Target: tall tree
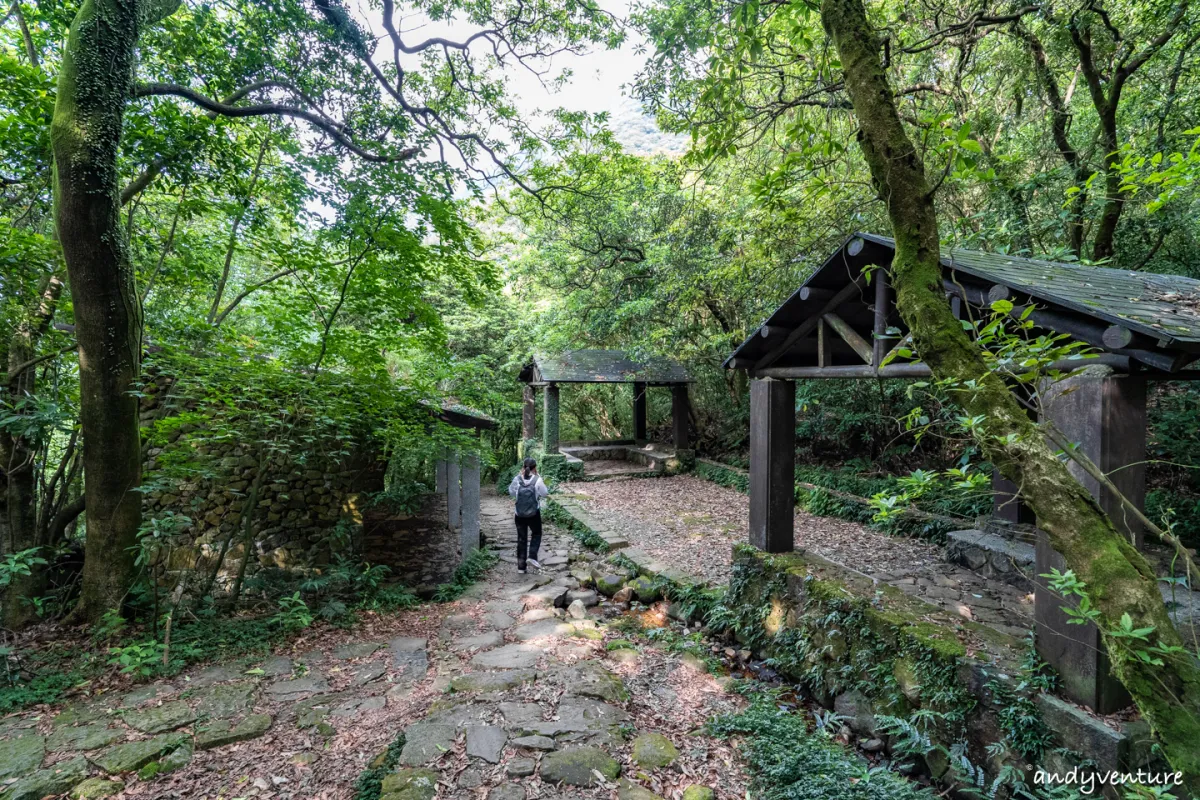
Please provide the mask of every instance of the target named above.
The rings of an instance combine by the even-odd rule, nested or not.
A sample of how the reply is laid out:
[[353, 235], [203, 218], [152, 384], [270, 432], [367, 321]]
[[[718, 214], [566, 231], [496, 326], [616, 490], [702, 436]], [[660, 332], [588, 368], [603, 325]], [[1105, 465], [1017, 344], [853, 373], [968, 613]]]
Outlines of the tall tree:
[[[519, 184], [523, 181], [503, 160], [504, 136], [528, 147], [538, 139], [517, 117], [483, 59], [502, 63], [544, 59], [559, 51], [616, 37], [611, 19], [592, 3], [576, 0], [530, 7], [521, 2], [442, 4], [413, 9], [436, 21], [450, 21], [460, 14], [480, 30], [458, 42], [441, 36], [409, 44], [395, 27], [395, 4], [385, 1], [383, 23], [394, 54], [390, 64], [379, 65], [363, 30], [335, 0], [317, 0], [315, 20], [300, 3], [287, 3], [268, 19], [247, 8], [249, 31], [262, 40], [265, 52], [235, 52], [221, 79], [242, 78], [221, 101], [192, 89], [193, 76], [173, 62], [157, 63], [152, 69], [167, 80], [136, 82], [138, 45], [178, 8], [178, 0], [85, 0], [75, 16], [61, 61], [53, 123], [55, 220], [67, 266], [78, 336], [87, 524], [86, 558], [77, 618], [90, 621], [122, 603], [133, 578], [133, 549], [140, 523], [141, 447], [136, 392], [142, 353], [142, 315], [127, 240], [127, 226], [121, 225], [121, 207], [191, 151], [186, 146], [154, 157], [124, 192], [118, 182], [123, 129], [134, 98], [180, 98], [215, 118], [281, 117], [306, 124], [354, 160], [379, 165], [379, 174], [401, 180], [406, 171], [433, 174], [449, 186], [457, 173], [442, 159], [403, 168], [430, 145], [458, 154], [459, 167], [489, 178], [485, 159]], [[167, 36], [156, 44], [201, 53], [218, 62], [225, 49]], [[416, 212], [436, 218], [443, 213], [429, 206], [394, 210], [399, 217]], [[337, 173], [338, 150], [323, 165], [326, 175]], [[334, 103], [346, 118], [336, 120], [326, 108]], [[284, 78], [297, 62], [309, 71]], [[363, 131], [374, 144], [367, 148], [356, 142]], [[388, 191], [387, 179], [364, 190]], [[187, 15], [183, 29], [204, 15]], [[486, 57], [472, 54], [475, 45], [486, 49]], [[487, 124], [498, 126], [503, 134], [489, 134]]]
[[[909, 10], [885, 4], [878, 10], [891, 25], [876, 27], [869, 21], [862, 0], [823, 0], [819, 7], [822, 31], [807, 25], [813, 5], [736, 3], [706, 31], [673, 6], [647, 17], [647, 26], [660, 49], [642, 86], [663, 98], [695, 136], [701, 153], [718, 159], [751, 141], [774, 135], [800, 167], [793, 174], [813, 173], [851, 131], [897, 243], [891, 269], [899, 313], [910, 330], [918, 352], [968, 416], [982, 420], [976, 440], [983, 454], [1016, 484], [1074, 573], [1088, 585], [1117, 674], [1157, 733], [1172, 764], [1187, 775], [1192, 788], [1200, 784], [1200, 669], [1182, 644], [1163, 603], [1153, 570], [1117, 529], [1046, 444], [1044, 433], [1028, 416], [1000, 378], [993, 373], [946, 303], [941, 279], [938, 192], [953, 180], [991, 178], [969, 154], [983, 150], [969, 135], [970, 125], [951, 130], [938, 108], [927, 109], [915, 98], [940, 96], [938, 84], [925, 81], [893, 85], [889, 70], [908, 77], [945, 76], [944, 66], [922, 60], [959, 38], [964, 52], [955, 62], [951, 78], [965, 82], [972, 49], [988, 32], [1020, 20], [1029, 9], [993, 13], [973, 11], [960, 20], [941, 19], [916, 35], [907, 32]], [[1155, 657], [1143, 660], [1120, 636], [1130, 624], [1148, 632]], [[683, 67], [691, 53], [703, 50], [709, 57], [698, 75]], [[927, 169], [926, 157], [942, 162]], [[830, 49], [830, 58], [812, 57]], [[970, 199], [959, 187], [957, 199]]]

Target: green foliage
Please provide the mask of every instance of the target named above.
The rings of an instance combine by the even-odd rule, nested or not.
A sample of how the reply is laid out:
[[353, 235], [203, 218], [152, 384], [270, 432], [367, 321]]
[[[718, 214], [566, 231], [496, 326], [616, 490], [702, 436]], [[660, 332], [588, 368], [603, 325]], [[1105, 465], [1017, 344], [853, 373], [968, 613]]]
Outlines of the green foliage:
[[315, 619], [298, 591], [289, 597], [285, 596], [279, 600], [279, 610], [271, 621], [286, 632], [294, 633], [310, 626]]
[[432, 490], [428, 484], [414, 481], [404, 481], [394, 483], [383, 490], [371, 496], [365, 506], [366, 509], [375, 509], [394, 514], [412, 514], [420, 510], [425, 499]]
[[606, 541], [597, 533], [570, 514], [554, 501], [553, 496], [546, 499], [546, 506], [541, 512], [544, 519], [567, 531], [585, 547], [597, 553], [606, 553], [610, 548]]
[[859, 756], [833, 741], [828, 734], [810, 731], [805, 718], [794, 710], [783, 707], [773, 692], [759, 691], [745, 710], [737, 714], [718, 717], [708, 725], [714, 735], [725, 737], [742, 736], [741, 749], [751, 773], [755, 795], [771, 800], [929, 800], [934, 794], [913, 784], [884, 768], [872, 767]]
[[487, 571], [498, 562], [498, 557], [493, 551], [482, 549], [476, 549], [456, 568], [451, 581], [439, 586], [434, 596], [435, 602], [450, 602], [458, 598], [474, 583], [484, 576]]

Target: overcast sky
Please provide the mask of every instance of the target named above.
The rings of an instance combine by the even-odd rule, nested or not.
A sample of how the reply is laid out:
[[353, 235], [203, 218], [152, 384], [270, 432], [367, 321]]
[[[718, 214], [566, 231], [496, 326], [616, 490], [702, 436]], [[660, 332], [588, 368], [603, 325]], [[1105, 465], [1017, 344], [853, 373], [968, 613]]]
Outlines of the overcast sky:
[[[631, 33], [621, 50], [609, 51], [599, 48], [580, 56], [564, 54], [555, 57], [551, 65], [553, 75], [568, 69], [573, 73], [569, 83], [555, 91], [549, 91], [533, 73], [519, 65], [512, 65], [509, 72], [510, 89], [520, 108], [530, 113], [560, 108], [571, 110], [610, 113], [610, 126], [627, 150], [640, 153], [663, 151], [682, 152], [684, 139], [667, 135], [657, 129], [652, 118], [644, 113], [639, 103], [630, 96], [629, 87], [647, 58], [635, 52], [642, 39]], [[400, 28], [407, 42], [417, 41], [433, 35], [462, 38], [473, 30], [470, 26], [432, 24], [411, 16], [403, 19]], [[367, 21], [375, 36], [384, 36], [381, 14], [365, 0], [357, 0], [359, 19]], [[612, 14], [622, 17], [628, 12], [629, 0], [602, 0], [601, 5]]]

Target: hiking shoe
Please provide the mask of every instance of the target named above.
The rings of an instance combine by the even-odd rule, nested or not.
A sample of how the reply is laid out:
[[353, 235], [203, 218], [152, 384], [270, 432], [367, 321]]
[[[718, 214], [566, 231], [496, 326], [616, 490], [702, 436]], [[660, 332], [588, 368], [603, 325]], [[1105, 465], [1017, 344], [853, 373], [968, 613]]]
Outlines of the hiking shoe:
[[518, 568], [517, 573], [520, 574], [526, 574], [526, 569], [520, 568]]
[[527, 562], [528, 566], [530, 566], [536, 569], [540, 569], [541, 565], [539, 561], [533, 558], [529, 558]]

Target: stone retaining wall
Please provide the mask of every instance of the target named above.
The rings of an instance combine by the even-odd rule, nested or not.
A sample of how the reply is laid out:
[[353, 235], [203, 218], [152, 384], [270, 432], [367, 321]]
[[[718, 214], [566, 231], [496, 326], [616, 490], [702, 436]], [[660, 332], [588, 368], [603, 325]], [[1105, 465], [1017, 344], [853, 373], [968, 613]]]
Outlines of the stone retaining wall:
[[[386, 464], [378, 458], [378, 452], [369, 443], [347, 458], [330, 458], [318, 444], [268, 458], [252, 513], [253, 549], [249, 572], [268, 566], [289, 570], [328, 564], [336, 548], [351, 542], [335, 542], [331, 535], [342, 518], [361, 524], [361, 507], [364, 497], [383, 489]], [[234, 536], [222, 569], [226, 576], [235, 574], [245, 551], [243, 510], [252, 493], [259, 462], [250, 445], [236, 441], [189, 440], [187, 426], [173, 432], [171, 445], [148, 449], [143, 484], [154, 487], [161, 461], [170, 449], [191, 447], [198, 466], [191, 476], [146, 493], [142, 509], [147, 518], [163, 517], [172, 512], [192, 520], [170, 540], [169, 565], [170, 570], [211, 569], [226, 538]], [[164, 417], [160, 401], [169, 384], [161, 375], [149, 384], [140, 402], [144, 427]]]
[[[735, 545], [733, 576], [728, 587], [706, 587], [633, 549], [619, 550], [609, 560], [635, 569], [662, 586], [667, 596], [679, 599], [668, 612], [677, 619], [676, 606], [732, 633], [742, 645], [768, 661], [784, 680], [798, 685], [811, 697], [840, 715], [865, 751], [894, 750], [899, 738], [884, 724], [889, 719], [913, 720], [919, 711], [929, 716], [921, 729], [944, 748], [965, 744], [967, 757], [994, 778], [1005, 765], [1023, 770], [1031, 782], [1035, 765], [1064, 773], [1076, 764], [1092, 764], [1098, 772], [1162, 766], [1151, 764], [1149, 728], [1141, 721], [1112, 726], [1078, 707], [1047, 693], [1031, 693], [1022, 686], [1025, 643], [985, 626], [968, 621], [854, 570], [811, 553], [767, 554], [747, 545]], [[1036, 765], [1007, 742], [1016, 724], [1045, 730], [1050, 740]], [[918, 766], [936, 780], [945, 778], [950, 766], [942, 748], [934, 748], [918, 761]], [[588, 531], [587, 517], [569, 502], [560, 506], [579, 530]], [[1019, 702], [1020, 723], [1013, 722]]]

